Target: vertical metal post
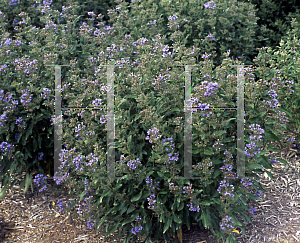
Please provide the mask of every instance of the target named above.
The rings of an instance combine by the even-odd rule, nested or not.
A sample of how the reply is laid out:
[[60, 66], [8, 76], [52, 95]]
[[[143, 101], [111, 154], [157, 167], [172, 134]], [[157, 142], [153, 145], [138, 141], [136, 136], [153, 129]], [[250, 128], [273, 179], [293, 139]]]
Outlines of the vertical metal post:
[[244, 109], [244, 78], [243, 65], [237, 65], [237, 173], [239, 178], [244, 178], [245, 176], [245, 152], [244, 133], [244, 118], [245, 114]]
[[62, 130], [62, 121], [61, 114], [62, 116], [61, 107], [61, 66], [71, 66], [69, 65], [44, 65], [47, 66], [55, 66], [55, 112], [54, 133], [54, 175], [55, 173], [58, 178], [61, 178], [58, 167], [59, 168], [61, 164], [59, 155], [62, 151], [62, 146], [61, 142], [62, 138], [61, 136]]
[[201, 179], [201, 177], [192, 177], [192, 114], [191, 109], [192, 111], [191, 96], [191, 66], [193, 65], [185, 65], [185, 99], [184, 103], [185, 111], [184, 109], [185, 114], [185, 118], [184, 139], [184, 177], [175, 177], [175, 179]]
[[[108, 101], [107, 110], [107, 114], [109, 118], [107, 125], [107, 158], [108, 166], [107, 164], [108, 170], [108, 178], [111, 179], [122, 178], [120, 177], [115, 177], [115, 165], [114, 167], [115, 159], [115, 147], [114, 149], [115, 144], [114, 140], [115, 136], [115, 126], [114, 105], [114, 73], [113, 75], [114, 69], [114, 65], [107, 65], [107, 103]], [[100, 177], [100, 179], [107, 179], [107, 177]]]
[[58, 123], [54, 124], [54, 145], [55, 149], [54, 154], [54, 173], [58, 173], [58, 168], [60, 167], [61, 163], [60, 158], [59, 160], [59, 155], [62, 151], [62, 142], [61, 144], [62, 138], [61, 134], [62, 132], [62, 121], [61, 114], [62, 116], [61, 107], [61, 67], [59, 66], [55, 66], [55, 120], [59, 119]]

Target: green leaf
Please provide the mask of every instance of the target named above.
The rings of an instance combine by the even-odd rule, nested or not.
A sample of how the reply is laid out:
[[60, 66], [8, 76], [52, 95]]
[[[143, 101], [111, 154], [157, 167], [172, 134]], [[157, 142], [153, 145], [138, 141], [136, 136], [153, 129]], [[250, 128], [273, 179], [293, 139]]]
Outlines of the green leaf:
[[178, 211], [181, 211], [182, 210], [184, 206], [184, 202], [181, 201], [179, 207], [178, 206]]
[[[199, 148], [195, 148], [197, 149], [192, 149], [192, 154], [197, 154], [201, 152], [201, 149]], [[190, 152], [189, 149], [188, 152]]]
[[9, 140], [10, 134], [7, 134], [6, 139], [7, 143]]
[[175, 111], [179, 112], [182, 111], [178, 108], [173, 108], [170, 112], [170, 113]]
[[[243, 222], [247, 222], [248, 221], [244, 214], [245, 213], [240, 213], [239, 216], [245, 221]], [[248, 222], [251, 223], [253, 222]]]
[[70, 204], [70, 209], [71, 209], [75, 206], [76, 202], [76, 199], [74, 199]]
[[115, 185], [114, 190], [116, 190], [117, 191], [121, 186], [122, 188], [122, 184], [118, 183], [120, 184], [116, 184], [116, 187]]
[[122, 227], [126, 224], [133, 222], [135, 219], [136, 218], [134, 214], [133, 216], [132, 216], [129, 218], [125, 219], [122, 223], [121, 227]]
[[15, 126], [14, 122], [11, 126], [11, 132], [13, 132]]
[[205, 146], [204, 150], [204, 154], [207, 155], [212, 155], [216, 152], [212, 151], [212, 148], [206, 148]]
[[268, 160], [264, 155], [260, 155], [260, 159], [261, 158], [264, 160], [260, 160], [265, 168], [270, 169], [272, 169], [272, 165], [271, 164]]
[[207, 201], [203, 201], [199, 203], [204, 206], [208, 206], [212, 204], [211, 202]]
[[[30, 152], [27, 148], [28, 147], [25, 147], [25, 151], [26, 151], [25, 155], [25, 159], [29, 158], [27, 157], [33, 158]], [[24, 165], [27, 165], [25, 163], [24, 161]]]
[[254, 200], [255, 200], [259, 199], [251, 193], [247, 192], [246, 193], [247, 197]]
[[259, 164], [248, 164], [246, 167], [246, 169], [252, 170], [255, 169], [263, 169], [263, 166]]
[[275, 152], [280, 152], [280, 150], [275, 147], [271, 144], [268, 144], [267, 147], [267, 149]]
[[34, 126], [33, 122], [32, 122], [29, 127], [29, 128], [26, 133], [24, 142], [23, 143], [24, 147], [26, 144], [26, 142], [30, 134], [32, 134], [33, 124]]
[[[35, 152], [37, 149], [37, 144], [36, 140], [33, 140], [33, 151]], [[38, 136], [39, 136], [39, 135], [38, 134]]]
[[[16, 185], [18, 183], [19, 180], [18, 179], [15, 179], [17, 175], [14, 176], [11, 181], [13, 182], [10, 184], [10, 187], [8, 189], [10, 189], [13, 188], [14, 185]], [[14, 180], [13, 180], [14, 179]], [[13, 181], [12, 180], [13, 180]]]
[[76, 40], [69, 52], [72, 56], [73, 55], [75, 50], [77, 49], [78, 43]]
[[261, 191], [266, 192], [267, 192], [266, 189], [264, 189], [260, 183], [255, 180], [253, 180], [252, 182], [252, 186], [254, 183], [256, 186], [256, 188], [254, 189], [258, 190], [258, 187]]
[[165, 225], [163, 230], [163, 234], [165, 234], [165, 232], [169, 229], [171, 221], [170, 219], [172, 218], [168, 217], [167, 219], [167, 223]]
[[147, 173], [146, 177], [150, 177], [154, 172], [155, 171], [151, 171]]
[[127, 102], [127, 99], [123, 98], [119, 103], [117, 106], [119, 109], [122, 105], [122, 104]]
[[174, 213], [173, 214], [173, 218], [174, 222], [178, 223], [179, 224], [183, 223], [182, 222], [182, 221], [178, 215]]
[[43, 119], [44, 115], [45, 114], [40, 114], [36, 116], [34, 116], [33, 120], [35, 123]]
[[201, 210], [202, 214], [201, 212], [201, 217], [200, 218], [202, 221], [204, 227], [207, 228], [208, 223], [206, 214], [205, 213], [203, 210]]
[[137, 114], [134, 120], [135, 121], [139, 119], [142, 115], [138, 114], [138, 116]]
[[45, 116], [47, 116], [48, 112], [48, 111], [42, 108], [40, 108], [40, 109]]
[[164, 176], [165, 178], [164, 173], [157, 171], [157, 174], [162, 178], [164, 178]]
[[107, 234], [107, 235], [111, 235], [110, 234], [115, 232], [118, 227], [120, 223], [120, 221], [118, 221], [118, 222], [114, 224], [114, 225], [109, 231]]
[[85, 189], [80, 195], [79, 201], [82, 201], [87, 192]]
[[23, 180], [20, 185], [19, 190], [19, 191], [23, 188], [25, 184], [25, 180]]
[[219, 170], [215, 170], [214, 173], [213, 177], [214, 179], [218, 177], [221, 173], [221, 171]]
[[174, 212], [174, 206], [176, 205], [176, 201], [174, 201], [171, 207], [172, 212]]
[[104, 222], [107, 216], [108, 215], [104, 215], [101, 219], [98, 224], [97, 229], [99, 229]]
[[[19, 156], [17, 157], [23, 157], [24, 155], [21, 151], [17, 151], [15, 154], [15, 157]], [[20, 136], [21, 136], [21, 135], [20, 134]]]
[[121, 210], [120, 213], [121, 215], [127, 210], [128, 206], [124, 204], [126, 203], [123, 202], [120, 207], [119, 210]]
[[247, 221], [251, 223], [252, 223], [251, 217], [250, 219], [247, 215], [243, 214]]
[[266, 172], [271, 179], [274, 179], [274, 177], [271, 172], [265, 170], [264, 172]]
[[230, 118], [230, 119], [226, 121], [226, 127], [228, 125], [231, 120], [236, 120], [236, 118]]
[[[228, 132], [222, 130], [220, 131], [215, 132], [216, 135], [220, 137], [222, 135], [227, 133]], [[221, 113], [217, 113], [220, 114], [221, 116]]]
[[59, 36], [57, 34], [54, 39], [54, 43], [57, 44], [58, 43], [57, 40]]
[[25, 186], [24, 195], [26, 193], [29, 187], [29, 185], [31, 185], [32, 193], [33, 191], [32, 178], [32, 174], [29, 174], [27, 171], [25, 181]]
[[139, 97], [136, 95], [127, 95], [123, 97], [125, 98], [124, 99], [128, 98], [137, 99]]
[[137, 201], [141, 198], [142, 194], [142, 191], [140, 191], [140, 193], [131, 199], [131, 202]]
[[189, 231], [191, 226], [191, 221], [189, 216], [189, 212], [188, 208], [185, 208], [184, 211], [184, 219], [188, 229]]
[[265, 131], [266, 138], [267, 137], [272, 138], [279, 142], [282, 147], [285, 147], [281, 142], [279, 138], [272, 132], [270, 131]]
[[168, 191], [161, 191], [157, 194], [168, 194]]
[[22, 137], [22, 133], [20, 134], [19, 135], [19, 136], [17, 140], [17, 143], [19, 143], [19, 141], [20, 141]]
[[42, 139], [39, 133], [38, 138], [39, 149], [40, 147], [41, 149], [41, 143]]
[[102, 203], [103, 198], [109, 194], [110, 192], [110, 190], [105, 190], [102, 194], [99, 200], [100, 203]]
[[285, 160], [280, 158], [276, 158], [276, 159], [286, 165], [288, 165], [288, 162]]
[[243, 198], [245, 197], [241, 197], [241, 201], [245, 204], [243, 205], [247, 205], [247, 203], [245, 199]]
[[3, 199], [6, 193], [6, 189], [8, 185], [7, 183], [2, 189], [0, 193], [0, 199]]
[[12, 163], [10, 166], [10, 177], [11, 177], [17, 166], [17, 163]]
[[127, 214], [128, 214], [135, 210], [136, 208], [132, 205], [131, 204], [128, 210], [127, 209]]
[[200, 194], [200, 193], [204, 191], [201, 189], [199, 189], [196, 194], [196, 196]]

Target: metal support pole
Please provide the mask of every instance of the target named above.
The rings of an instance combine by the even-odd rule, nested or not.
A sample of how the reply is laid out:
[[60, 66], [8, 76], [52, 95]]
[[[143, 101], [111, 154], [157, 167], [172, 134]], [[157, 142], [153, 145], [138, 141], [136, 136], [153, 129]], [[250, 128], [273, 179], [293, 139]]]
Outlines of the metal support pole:
[[59, 122], [54, 122], [54, 175], [56, 174], [57, 178], [61, 178], [61, 175], [58, 168], [61, 166], [59, 155], [60, 154], [62, 150], [62, 146], [61, 142], [62, 138], [61, 136], [62, 130], [62, 122], [61, 113], [62, 115], [61, 108], [61, 66], [71, 66], [69, 65], [44, 65], [47, 66], [55, 66], [55, 121], [59, 120], [57, 121]]

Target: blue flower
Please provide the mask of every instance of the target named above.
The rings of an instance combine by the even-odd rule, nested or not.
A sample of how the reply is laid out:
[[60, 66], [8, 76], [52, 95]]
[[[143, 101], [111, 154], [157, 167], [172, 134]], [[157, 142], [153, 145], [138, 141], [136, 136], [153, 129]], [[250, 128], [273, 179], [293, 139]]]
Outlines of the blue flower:
[[259, 189], [255, 195], [254, 193], [254, 196], [259, 197], [260, 197], [260, 192]]
[[214, 1], [209, 1], [211, 2], [208, 2], [204, 4], [203, 4], [205, 8], [209, 8], [214, 9], [216, 6], [216, 4], [214, 4]]
[[253, 215], [255, 214], [253, 213], [257, 210], [254, 208], [252, 206], [250, 210], [249, 208], [250, 213]]
[[16, 2], [20, 3], [16, 0], [12, 0], [9, 4], [11, 6], [12, 5], [16, 5], [17, 3]]
[[212, 40], [216, 40], [215, 39], [212, 35], [213, 34], [209, 34], [209, 35], [205, 37], [210, 37]]
[[135, 234], [140, 231], [141, 231], [143, 227], [141, 225], [139, 228], [137, 227], [134, 228], [136, 229], [132, 228], [131, 231], [134, 235]]

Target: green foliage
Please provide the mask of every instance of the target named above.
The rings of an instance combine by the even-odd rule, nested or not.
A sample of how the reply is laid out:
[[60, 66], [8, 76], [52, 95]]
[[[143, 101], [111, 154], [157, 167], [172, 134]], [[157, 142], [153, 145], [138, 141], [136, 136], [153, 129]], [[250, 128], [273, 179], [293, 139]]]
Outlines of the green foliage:
[[299, 5], [296, 1], [292, 0], [250, 0], [250, 3], [256, 6], [257, 10], [257, 16], [260, 18], [257, 23], [260, 27], [261, 26], [265, 25], [267, 30], [268, 36], [267, 34], [268, 39], [262, 43], [256, 43], [255, 47], [259, 48], [267, 46], [273, 49], [278, 45], [282, 37], [287, 35], [287, 31], [291, 29], [290, 22], [291, 18], [295, 17], [299, 18], [299, 9], [300, 11]]
[[[177, 22], [180, 26], [178, 30], [185, 38], [182, 42], [187, 48], [196, 47], [201, 47], [200, 52], [197, 56], [198, 62], [205, 53], [212, 53], [214, 50], [216, 54], [213, 59], [215, 66], [221, 65], [222, 56], [223, 52], [230, 49], [234, 60], [240, 56], [242, 61], [246, 58], [246, 54], [252, 53], [255, 49], [255, 43], [256, 39], [260, 40], [263, 38], [259, 32], [261, 32], [256, 24], [257, 19], [253, 12], [253, 6], [249, 9], [250, 3], [231, 3], [227, 1], [215, 1], [216, 7], [213, 9], [203, 7], [204, 1], [191, 0], [178, 2], [175, 4], [171, 1], [149, 0], [151, 1], [136, 1], [131, 4], [131, 9], [128, 23], [123, 28], [128, 34], [131, 33], [133, 37], [140, 37], [152, 38], [157, 34], [157, 30], [151, 27], [148, 23], [156, 20], [158, 25], [162, 25], [158, 32], [166, 36], [167, 40], [166, 44], [172, 49], [172, 35], [174, 27], [171, 31], [167, 26], [168, 20], [168, 16], [180, 16]], [[216, 41], [208, 41], [211, 38], [205, 37], [211, 33], [214, 37]], [[132, 17], [139, 19], [140, 23], [131, 19]], [[204, 44], [201, 39], [205, 40], [211, 44]], [[155, 19], [154, 16], [162, 16]], [[185, 23], [183, 19], [189, 20]], [[257, 36], [255, 33], [259, 33]]]
[[[286, 130], [290, 132], [294, 135], [296, 135], [296, 140], [299, 144], [300, 118], [299, 114], [300, 108], [300, 92], [299, 73], [300, 69], [299, 52], [299, 39], [298, 37], [300, 33], [299, 29], [299, 23], [295, 17], [291, 21], [291, 30], [288, 31], [286, 36], [282, 38], [278, 47], [272, 50], [272, 48], [263, 49], [261, 51], [256, 59], [258, 61], [264, 59], [269, 66], [271, 66], [267, 69], [271, 70], [275, 77], [280, 75], [281, 79], [280, 88], [281, 93], [276, 95], [280, 96], [282, 94], [287, 94], [285, 98], [280, 102], [280, 106], [279, 110], [284, 113], [288, 116], [289, 120], [286, 125], [282, 124], [282, 129]], [[291, 128], [296, 126], [297, 132], [295, 133]], [[288, 87], [292, 87], [292, 92], [290, 92]], [[265, 81], [265, 76], [261, 78]], [[277, 116], [278, 120], [281, 118]], [[290, 83], [293, 82], [293, 85]]]

